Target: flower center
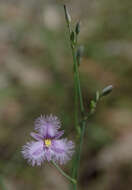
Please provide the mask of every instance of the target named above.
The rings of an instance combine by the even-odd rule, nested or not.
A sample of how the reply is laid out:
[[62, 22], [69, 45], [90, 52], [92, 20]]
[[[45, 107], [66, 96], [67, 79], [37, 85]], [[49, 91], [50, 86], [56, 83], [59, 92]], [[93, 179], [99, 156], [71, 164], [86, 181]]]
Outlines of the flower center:
[[49, 147], [51, 144], [51, 140], [49, 139], [45, 139], [44, 142], [46, 147]]

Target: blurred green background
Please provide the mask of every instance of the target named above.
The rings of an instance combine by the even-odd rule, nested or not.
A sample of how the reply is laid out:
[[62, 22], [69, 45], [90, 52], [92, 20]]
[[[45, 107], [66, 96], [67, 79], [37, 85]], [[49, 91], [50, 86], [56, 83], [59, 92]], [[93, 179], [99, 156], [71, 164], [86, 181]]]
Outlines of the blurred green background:
[[[29, 166], [20, 153], [22, 146], [30, 139], [29, 132], [33, 130], [34, 120], [42, 114], [48, 114], [52, 113], [58, 116], [61, 120], [65, 131], [65, 135], [72, 139], [75, 137], [73, 117], [74, 109], [73, 72], [71, 52], [69, 46], [67, 31], [62, 4], [64, 0], [1, 0], [0, 3], [0, 190], [68, 190], [68, 183], [49, 163], [44, 163], [42, 167], [38, 168]], [[110, 84], [114, 85], [114, 91], [99, 103], [96, 113], [88, 122], [84, 145], [80, 171], [80, 190], [118, 190], [132, 190], [132, 130], [131, 126], [132, 120], [132, 0], [121, 0], [82, 0], [67, 0], [66, 2], [72, 16], [74, 25], [79, 19], [81, 22], [81, 31], [79, 40], [79, 44], [85, 47], [84, 55], [80, 68], [82, 88], [85, 105], [85, 109], [89, 111], [89, 103], [97, 89], [101, 89]], [[63, 167], [66, 172], [69, 172], [71, 161]]]

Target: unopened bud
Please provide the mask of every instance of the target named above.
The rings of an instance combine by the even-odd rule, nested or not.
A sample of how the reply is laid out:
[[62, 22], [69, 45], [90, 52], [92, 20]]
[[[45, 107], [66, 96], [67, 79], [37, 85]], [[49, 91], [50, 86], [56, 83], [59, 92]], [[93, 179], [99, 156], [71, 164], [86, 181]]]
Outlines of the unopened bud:
[[80, 22], [77, 22], [76, 26], [75, 31], [77, 35], [80, 33]]
[[70, 37], [70, 39], [72, 42], [73, 44], [75, 41], [75, 35], [73, 31], [72, 30]]
[[114, 86], [110, 85], [106, 87], [102, 90], [101, 96], [106, 96], [107, 95], [112, 91], [113, 87]]
[[90, 105], [91, 109], [95, 109], [96, 107], [96, 102], [93, 100], [91, 100]]
[[93, 99], [90, 103], [90, 111], [92, 115], [95, 111], [96, 107], [96, 103]]
[[66, 5], [64, 5], [65, 17], [67, 22], [70, 23], [71, 21], [71, 17], [67, 9]]
[[84, 50], [84, 46], [79, 46], [77, 50], [76, 55], [78, 61], [80, 64], [80, 60], [83, 55]]

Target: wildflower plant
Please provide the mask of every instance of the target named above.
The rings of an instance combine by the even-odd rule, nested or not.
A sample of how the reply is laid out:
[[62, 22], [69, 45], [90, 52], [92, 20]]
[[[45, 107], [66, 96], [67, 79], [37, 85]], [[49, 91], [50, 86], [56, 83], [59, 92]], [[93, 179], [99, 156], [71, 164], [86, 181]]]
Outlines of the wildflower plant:
[[[47, 161], [52, 163], [62, 175], [66, 177], [71, 183], [70, 189], [77, 190], [78, 181], [79, 173], [80, 160], [81, 156], [83, 141], [85, 133], [87, 121], [92, 114], [94, 114], [97, 105], [100, 100], [101, 99], [112, 91], [113, 87], [112, 85], [107, 86], [101, 91], [97, 91], [94, 98], [91, 101], [89, 105], [89, 112], [87, 113], [84, 106], [82, 93], [81, 88], [79, 72], [79, 68], [81, 65], [81, 58], [84, 50], [83, 46], [78, 46], [78, 38], [80, 31], [80, 22], [77, 22], [74, 28], [71, 23], [71, 17], [65, 4], [64, 6], [65, 19], [67, 25], [70, 44], [73, 59], [74, 89], [74, 106], [75, 104], [74, 111], [74, 125], [76, 132], [76, 138], [74, 142], [66, 138], [62, 138], [64, 131], [60, 130], [61, 126], [61, 123], [59, 119], [51, 114], [48, 116], [40, 116], [35, 122], [35, 127], [34, 132], [29, 133], [33, 139], [32, 141], [23, 146], [22, 151], [23, 157], [33, 166], [40, 166]], [[59, 165], [65, 164], [72, 158], [73, 152], [74, 154], [72, 167], [72, 171], [71, 175], [66, 174], [60, 167]]]

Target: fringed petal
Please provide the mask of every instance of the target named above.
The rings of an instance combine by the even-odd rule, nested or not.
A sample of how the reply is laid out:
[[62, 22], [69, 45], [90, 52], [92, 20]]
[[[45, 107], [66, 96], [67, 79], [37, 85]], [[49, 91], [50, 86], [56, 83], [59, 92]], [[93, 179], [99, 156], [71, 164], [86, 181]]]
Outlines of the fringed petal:
[[60, 121], [56, 116], [53, 116], [52, 114], [49, 116], [42, 116], [37, 119], [36, 118], [35, 125], [35, 130], [36, 130], [45, 138], [54, 138], [56, 135], [58, 131], [58, 130], [60, 127], [61, 126]]
[[35, 165], [40, 166], [41, 164], [44, 160], [44, 154], [43, 145], [43, 141], [39, 141], [35, 142], [36, 141], [32, 141], [30, 142], [29, 142], [25, 145], [23, 146], [22, 151], [23, 157], [28, 160], [29, 163], [33, 166]]
[[72, 141], [68, 141], [65, 137], [65, 139], [57, 140], [53, 140], [52, 142], [52, 146], [51, 148], [54, 153], [53, 159], [54, 161], [58, 161], [60, 164], [64, 164], [71, 159], [72, 154], [73, 156], [74, 150], [74, 143]]

